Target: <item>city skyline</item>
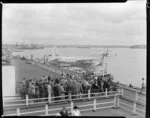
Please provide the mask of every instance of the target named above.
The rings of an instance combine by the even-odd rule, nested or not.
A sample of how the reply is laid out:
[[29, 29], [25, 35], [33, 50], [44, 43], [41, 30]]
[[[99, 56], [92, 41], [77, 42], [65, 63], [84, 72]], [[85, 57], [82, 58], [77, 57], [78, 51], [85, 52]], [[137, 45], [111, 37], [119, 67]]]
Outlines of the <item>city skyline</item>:
[[13, 43], [22, 42], [42, 44], [55, 45], [115, 45], [133, 45], [146, 44], [146, 16], [145, 1], [141, 1], [137, 2], [133, 1], [131, 1], [124, 3], [81, 3], [73, 4], [69, 3], [63, 4], [4, 4], [3, 12], [2, 17], [3, 15], [2, 32], [2, 43]]

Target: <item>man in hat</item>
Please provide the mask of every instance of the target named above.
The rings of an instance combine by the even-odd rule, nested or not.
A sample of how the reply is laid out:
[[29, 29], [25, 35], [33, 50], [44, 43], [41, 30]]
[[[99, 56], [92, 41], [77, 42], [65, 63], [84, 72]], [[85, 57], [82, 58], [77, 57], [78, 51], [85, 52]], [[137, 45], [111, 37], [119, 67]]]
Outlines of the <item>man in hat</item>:
[[72, 113], [72, 116], [81, 116], [81, 114], [78, 108], [80, 107], [74, 106]]
[[142, 92], [145, 88], [144, 78], [142, 78], [141, 90], [140, 92], [142, 95]]
[[63, 106], [63, 108], [60, 112], [61, 116], [68, 116], [68, 112], [66, 108], [66, 107]]

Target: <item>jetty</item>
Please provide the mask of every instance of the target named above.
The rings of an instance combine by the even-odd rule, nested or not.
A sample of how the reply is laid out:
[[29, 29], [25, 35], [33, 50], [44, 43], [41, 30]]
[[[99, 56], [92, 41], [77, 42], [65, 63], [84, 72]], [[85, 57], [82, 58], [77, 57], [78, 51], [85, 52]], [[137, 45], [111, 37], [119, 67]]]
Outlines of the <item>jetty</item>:
[[74, 77], [79, 77], [83, 76], [83, 74], [76, 72], [66, 69], [65, 69], [51, 65], [52, 64], [45, 64], [34, 61], [30, 61], [31, 64], [39, 67], [43, 69], [45, 69], [51, 72], [53, 72], [59, 74], [63, 74], [61, 73], [66, 74], [70, 74], [76, 76]]
[[[30, 64], [37, 66], [41, 68], [49, 71], [52, 72], [59, 74], [59, 75], [63, 73], [64, 74], [66, 75], [67, 74], [73, 75], [75, 77], [79, 77], [77, 78], [83, 77], [83, 74], [78, 72], [73, 71], [68, 69], [66, 69], [52, 65], [53, 64], [44, 63], [46, 64], [38, 62], [37, 62], [33, 60], [30, 60]], [[104, 76], [106, 76], [110, 74], [104, 73]]]

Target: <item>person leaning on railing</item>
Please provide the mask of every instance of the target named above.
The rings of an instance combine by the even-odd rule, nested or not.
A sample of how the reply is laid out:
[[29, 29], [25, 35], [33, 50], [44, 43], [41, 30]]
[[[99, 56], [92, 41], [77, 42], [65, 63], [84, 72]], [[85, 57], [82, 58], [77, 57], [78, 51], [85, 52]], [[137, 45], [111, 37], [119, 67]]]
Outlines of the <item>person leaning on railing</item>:
[[142, 92], [146, 87], [145, 88], [144, 78], [142, 78], [142, 81], [140, 93], [142, 94]]

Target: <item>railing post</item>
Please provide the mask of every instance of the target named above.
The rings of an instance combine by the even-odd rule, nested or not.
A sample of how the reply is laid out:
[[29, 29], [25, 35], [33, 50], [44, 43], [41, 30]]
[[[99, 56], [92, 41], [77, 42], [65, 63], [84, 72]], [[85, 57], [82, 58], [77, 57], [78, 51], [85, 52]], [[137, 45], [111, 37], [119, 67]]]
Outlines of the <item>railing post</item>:
[[119, 94], [116, 93], [115, 95], [114, 102], [114, 108], [118, 108], [119, 106], [119, 101], [120, 103], [119, 99], [120, 100], [119, 98]]
[[120, 88], [118, 88], [118, 91], [117, 91], [120, 96]]
[[133, 114], [136, 114], [136, 102], [134, 102], [133, 110]]
[[114, 108], [116, 108], [116, 107], [117, 103], [116, 105], [117, 100], [116, 95], [115, 93], [114, 102]]
[[123, 97], [124, 94], [124, 89], [122, 87], [122, 92], [121, 93]]
[[73, 102], [71, 100], [71, 114], [73, 110]]
[[82, 93], [80, 91], [80, 100], [82, 97]]
[[96, 99], [94, 99], [94, 105], [93, 103], [94, 107], [94, 111], [96, 111]]
[[117, 102], [117, 107], [119, 108], [120, 107], [119, 102], [120, 104], [120, 99], [118, 95], [117, 99], [118, 97]]
[[26, 95], [26, 106], [30, 105], [29, 104], [29, 101], [27, 93]]
[[45, 105], [45, 115], [48, 116], [48, 105]]
[[107, 93], [108, 95], [107, 91], [107, 87], [105, 90], [105, 95], [107, 99]]
[[20, 116], [20, 108], [17, 108], [17, 116]]
[[69, 101], [72, 101], [71, 91], [70, 93], [69, 91]]
[[138, 92], [136, 92], [135, 100], [137, 103], [138, 99]]
[[88, 89], [88, 98], [90, 101], [90, 89]]
[[138, 99], [138, 92], [136, 92], [134, 104], [133, 109], [133, 114], [136, 114], [136, 103]]
[[50, 105], [51, 101], [51, 94], [49, 94], [48, 97], [48, 102]]

